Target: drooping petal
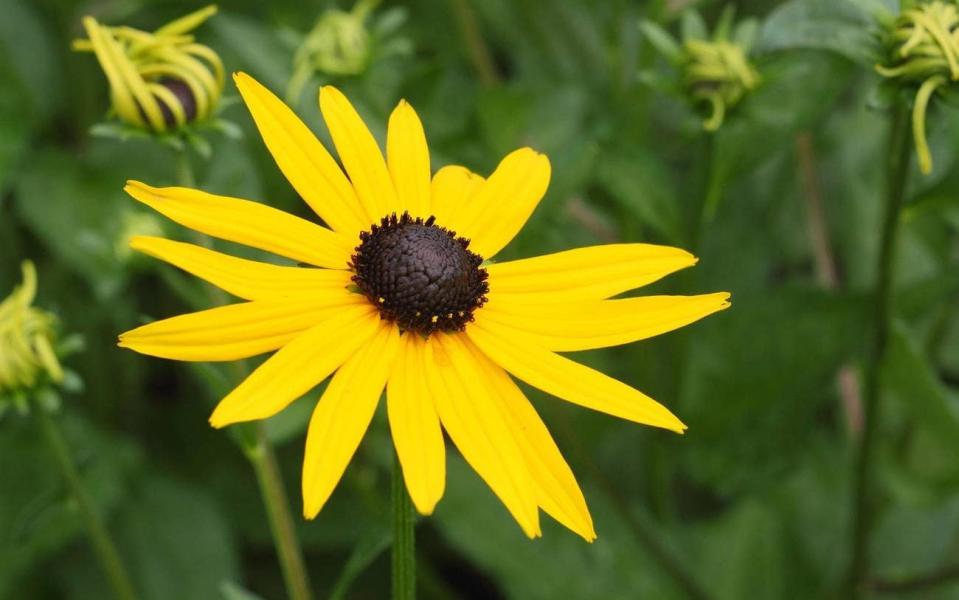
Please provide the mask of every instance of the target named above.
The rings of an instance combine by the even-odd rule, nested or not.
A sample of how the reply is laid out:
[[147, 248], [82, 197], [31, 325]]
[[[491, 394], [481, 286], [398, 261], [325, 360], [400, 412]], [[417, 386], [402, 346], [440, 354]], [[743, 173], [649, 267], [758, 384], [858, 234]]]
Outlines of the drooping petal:
[[487, 259], [492, 257], [508, 244], [523, 226], [545, 193], [550, 179], [550, 163], [546, 156], [538, 153], [529, 148], [522, 148], [511, 153], [504, 158], [494, 172], [479, 188], [466, 204], [454, 214], [450, 227], [459, 234], [472, 240], [470, 249]]
[[390, 116], [387, 137], [387, 156], [389, 169], [396, 192], [399, 207], [409, 212], [412, 216], [426, 218], [430, 216], [430, 158], [426, 139], [422, 124], [414, 109], [405, 100], [401, 100]]
[[393, 442], [401, 464], [405, 483], [413, 503], [421, 514], [431, 514], [436, 504], [443, 495], [445, 487], [445, 445], [438, 416], [426, 382], [426, 342], [417, 334], [409, 333], [402, 336], [401, 347], [387, 386], [387, 407]]
[[452, 230], [459, 235], [466, 237], [464, 233], [456, 230], [454, 225], [458, 212], [464, 209], [481, 186], [485, 182], [484, 178], [461, 166], [451, 165], [440, 168], [433, 177], [431, 184], [431, 212], [437, 219], [437, 224]]
[[319, 101], [322, 113], [339, 155], [360, 200], [367, 209], [368, 213], [377, 215], [375, 222], [393, 212], [402, 212], [402, 208], [398, 203], [388, 168], [376, 141], [350, 102], [338, 89], [328, 85], [321, 88]]
[[432, 397], [443, 426], [466, 460], [502, 501], [529, 537], [537, 537], [541, 535], [535, 489], [521, 452], [508, 427], [502, 414], [491, 397], [495, 393], [484, 378], [458, 335], [435, 334], [430, 337], [427, 353], [426, 373]]
[[646, 244], [612, 244], [586, 247], [530, 258], [494, 264], [487, 267], [491, 295], [509, 294], [516, 301], [532, 301], [538, 304], [551, 302], [564, 303], [586, 300], [600, 300], [653, 282], [673, 272], [694, 265], [697, 259], [686, 251], [672, 247]]
[[339, 166], [311, 131], [284, 103], [265, 87], [244, 72], [234, 74], [235, 82], [259, 130], [263, 140], [280, 169], [297, 192], [333, 230], [353, 238], [383, 216], [366, 210], [360, 203], [352, 186]]
[[182, 361], [225, 361], [245, 358], [274, 350], [283, 346], [300, 334], [342, 310], [346, 304], [361, 305], [363, 301], [348, 297], [340, 301], [324, 305], [311, 300], [277, 300], [239, 303], [181, 315], [147, 324], [119, 335], [119, 346], [131, 349], [143, 354]]
[[253, 373], [219, 403], [210, 418], [211, 425], [218, 428], [237, 422], [267, 418], [278, 412], [322, 381], [369, 341], [379, 328], [379, 319], [371, 305], [365, 303], [336, 311], [326, 319], [300, 334], [257, 368]]
[[249, 300], [275, 300], [287, 298], [311, 298], [320, 303], [337, 300], [351, 293], [346, 289], [351, 283], [351, 271], [281, 266], [230, 256], [196, 245], [151, 236], [136, 236], [130, 241], [131, 248], [169, 263], [207, 281], [216, 286], [238, 297]]
[[303, 511], [306, 518], [311, 519], [317, 515], [335, 488], [369, 425], [390, 372], [400, 344], [398, 328], [392, 323], [380, 322], [377, 326], [374, 337], [340, 367], [332, 379], [315, 409], [308, 428], [302, 476]]
[[510, 296], [504, 295], [496, 298], [475, 314], [477, 322], [522, 333], [524, 337], [549, 350], [561, 352], [585, 350], [619, 345], [655, 336], [682, 327], [729, 306], [729, 293], [723, 292], [692, 296], [652, 296], [600, 301], [540, 305], [510, 302]]
[[686, 429], [685, 425], [666, 408], [644, 394], [602, 373], [540, 347], [520, 333], [500, 328], [491, 323], [473, 323], [467, 329], [467, 335], [491, 360], [527, 383], [557, 397], [582, 406], [635, 422], [668, 429], [681, 433]]
[[473, 344], [469, 342], [470, 351], [486, 379], [498, 393], [496, 398], [506, 418], [506, 422], [519, 446], [536, 486], [538, 504], [558, 521], [590, 542], [596, 538], [591, 517], [582, 493], [569, 466], [564, 459], [545, 425], [521, 390], [503, 369], [493, 363]]
[[124, 189], [131, 196], [181, 225], [221, 239], [239, 243], [317, 266], [339, 269], [345, 269], [356, 243], [351, 239], [292, 215], [256, 202], [215, 195], [187, 188], [175, 187], [157, 188], [135, 181], [129, 181]]

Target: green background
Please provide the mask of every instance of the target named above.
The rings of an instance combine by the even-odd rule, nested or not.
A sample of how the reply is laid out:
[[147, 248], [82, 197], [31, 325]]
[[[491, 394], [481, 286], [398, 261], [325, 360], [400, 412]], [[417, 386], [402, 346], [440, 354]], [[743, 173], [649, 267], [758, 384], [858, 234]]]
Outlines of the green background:
[[[319, 82], [335, 83], [350, 97], [381, 141], [389, 111], [401, 97], [410, 100], [424, 121], [435, 167], [455, 162], [487, 174], [507, 151], [529, 144], [550, 156], [554, 171], [549, 193], [502, 259], [612, 241], [665, 243], [696, 250], [700, 264], [649, 288], [652, 293], [732, 292], [732, 308], [683, 330], [619, 348], [578, 354], [577, 358], [633, 385], [665, 403], [690, 426], [684, 436], [626, 423], [529, 391], [582, 485], [600, 538], [591, 546], [545, 517], [542, 540], [528, 541], [500, 503], [451, 447], [446, 494], [433, 515], [418, 524], [419, 591], [422, 598], [685, 598], [689, 580], [713, 598], [804, 598], [833, 596], [849, 557], [855, 418], [851, 424], [835, 379], [841, 367], [858, 373], [868, 352], [890, 115], [878, 93], [868, 2], [750, 0], [737, 5], [738, 14], [761, 20], [754, 57], [764, 83], [733, 112], [714, 139], [703, 134], [700, 115], [669, 90], [645, 83], [668, 77], [668, 67], [639, 32], [640, 17], [677, 31], [682, 2], [483, 0], [415, 0], [378, 7], [373, 23], [395, 18], [398, 27], [376, 38], [371, 64], [361, 75], [315, 78], [295, 110], [326, 140], [314, 93]], [[170, 186], [175, 176], [173, 152], [146, 141], [91, 138], [88, 128], [106, 118], [107, 85], [92, 56], [69, 50], [84, 15], [150, 29], [202, 5], [188, 2], [0, 0], [0, 295], [18, 283], [20, 260], [35, 260], [40, 278], [39, 305], [59, 314], [62, 332], [82, 334], [86, 349], [64, 360], [83, 380], [83, 390], [64, 395], [59, 419], [95, 505], [105, 516], [143, 599], [284, 598], [281, 576], [252, 471], [230, 436], [206, 425], [213, 404], [232, 384], [227, 371], [143, 357], [115, 347], [116, 334], [145, 321], [204, 307], [203, 287], [171, 268], [124, 250], [124, 226], [145, 211], [121, 191], [127, 178]], [[895, 270], [895, 329], [882, 370], [883, 391], [876, 460], [877, 514], [870, 552], [872, 594], [893, 582], [950, 569], [959, 559], [959, 190], [959, 112], [934, 100], [928, 126], [936, 168], [929, 177], [912, 168]], [[0, 419], [0, 598], [109, 598], [109, 590], [33, 418], [10, 411]], [[338, 584], [348, 598], [384, 598], [389, 591], [389, 434], [382, 408], [329, 504], [314, 522], [296, 521], [317, 596], [327, 597]], [[197, 37], [220, 53], [229, 71], [243, 70], [281, 94], [292, 72], [292, 52], [328, 2], [228, 1]], [[308, 210], [276, 169], [241, 102], [222, 113], [246, 132], [240, 142], [212, 134], [213, 158], [193, 157], [199, 188], [254, 199], [308, 217]], [[306, 422], [317, 395], [314, 391], [268, 422], [295, 513], [299, 514], [299, 475]], [[475, 25], [493, 70], [480, 71], [463, 23]], [[835, 285], [823, 285], [816, 249], [826, 249], [838, 272]], [[916, 597], [959, 598], [959, 585], [947, 582], [918, 591]], [[722, 198], [714, 217], [700, 228], [698, 215], [707, 192]], [[715, 23], [721, 4], [698, 3], [707, 23]], [[167, 236], [186, 240], [183, 229], [157, 218]]]

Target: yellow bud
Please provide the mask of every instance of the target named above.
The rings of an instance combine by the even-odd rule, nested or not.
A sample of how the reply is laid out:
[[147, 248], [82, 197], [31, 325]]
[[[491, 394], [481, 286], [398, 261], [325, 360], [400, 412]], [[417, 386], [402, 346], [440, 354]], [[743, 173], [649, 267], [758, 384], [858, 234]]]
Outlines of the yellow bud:
[[54, 351], [55, 339], [54, 331], [56, 320], [52, 314], [32, 306], [37, 284], [35, 267], [31, 261], [24, 261], [22, 265], [23, 281], [0, 305], [0, 396], [37, 387], [41, 383], [44, 376], [55, 382], [62, 381], [64, 374]]
[[123, 26], [113, 27], [104, 26], [91, 17], [84, 17], [83, 25], [88, 37], [74, 42], [74, 50], [94, 52], [109, 83], [112, 107], [118, 118], [128, 124], [157, 132], [180, 128], [189, 123], [205, 120], [214, 114], [219, 104], [225, 80], [221, 58], [211, 48], [195, 42], [191, 32], [216, 12], [216, 6], [209, 6], [174, 21], [151, 33]]

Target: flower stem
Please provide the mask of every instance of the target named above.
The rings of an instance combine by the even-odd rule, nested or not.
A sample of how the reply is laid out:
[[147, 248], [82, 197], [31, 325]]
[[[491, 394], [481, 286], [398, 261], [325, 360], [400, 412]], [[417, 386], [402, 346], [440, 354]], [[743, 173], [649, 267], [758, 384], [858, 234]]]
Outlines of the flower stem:
[[105, 526], [84, 489], [77, 469], [73, 462], [65, 440], [58, 426], [51, 415], [40, 406], [34, 412], [39, 415], [39, 421], [62, 474], [78, 507], [85, 524], [96, 554], [117, 598], [121, 600], [134, 600], [137, 596], [116, 547]]
[[[310, 600], [313, 596], [302, 553], [297, 536], [289, 502], [272, 445], [262, 424], [257, 423], [242, 431], [237, 439], [254, 470], [283, 575], [288, 595], [291, 600]], [[176, 172], [177, 184], [190, 188], [195, 185], [195, 180], [187, 151], [183, 150], [176, 153]], [[209, 299], [213, 304], [223, 305], [228, 303], [227, 295], [219, 288], [208, 286]], [[230, 373], [237, 382], [242, 381], [249, 373], [243, 362], [234, 362]], [[212, 240], [204, 234], [197, 233], [197, 243], [204, 247], [212, 247]]]
[[882, 225], [874, 302], [872, 343], [865, 367], [863, 428], [855, 463], [853, 498], [852, 554], [848, 582], [850, 595], [861, 594], [860, 584], [864, 581], [868, 568], [868, 550], [873, 517], [872, 472], [881, 405], [880, 373], [881, 363], [887, 344], [892, 313], [891, 301], [893, 266], [900, 215], [904, 200], [910, 153], [908, 110], [900, 104], [893, 115], [888, 144], [885, 212]]
[[392, 600], [411, 600], [415, 599], [416, 571], [414, 519], [413, 508], [404, 483], [401, 467], [398, 456], [394, 453], [394, 462], [392, 480], [393, 532], [392, 567]]
[[289, 507], [289, 503], [273, 448], [268, 439], [263, 425], [258, 422], [255, 426], [255, 444], [245, 450], [255, 472], [281, 566], [288, 595], [291, 600], [309, 600], [312, 596], [310, 584], [296, 533], [293, 519]]
[[462, 37], [468, 51], [469, 57], [479, 77], [481, 84], [485, 87], [493, 87], [501, 83], [501, 77], [498, 72], [488, 46], [483, 38], [478, 20], [474, 11], [468, 0], [451, 0], [453, 12]]

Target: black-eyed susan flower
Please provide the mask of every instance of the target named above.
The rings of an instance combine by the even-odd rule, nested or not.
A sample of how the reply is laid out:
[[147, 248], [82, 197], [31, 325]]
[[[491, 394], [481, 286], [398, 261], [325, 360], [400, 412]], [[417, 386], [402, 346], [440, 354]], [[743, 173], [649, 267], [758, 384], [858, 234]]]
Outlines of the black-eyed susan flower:
[[903, 11], [891, 24], [886, 36], [886, 44], [888, 48], [888, 65], [876, 65], [876, 70], [883, 76], [908, 86], [917, 86], [912, 114], [912, 128], [920, 171], [928, 175], [932, 169], [932, 159], [925, 133], [925, 118], [928, 105], [935, 93], [946, 91], [950, 84], [959, 81], [959, 7], [953, 2], [937, 1], [922, 3]]
[[191, 32], [216, 13], [216, 6], [209, 6], [164, 25], [152, 33], [124, 26], [116, 27], [104, 26], [91, 17], [85, 17], [82, 23], [89, 38], [74, 41], [75, 50], [94, 52], [101, 67], [109, 82], [112, 108], [118, 118], [128, 125], [158, 133], [181, 128], [191, 123], [206, 121], [216, 112], [224, 84], [224, 73], [221, 59], [212, 49], [196, 42]]
[[309, 267], [279, 266], [232, 257], [203, 247], [154, 237], [136, 238], [133, 247], [205, 279], [244, 301], [152, 323], [120, 335], [120, 345], [153, 356], [190, 361], [227, 361], [277, 351], [217, 405], [210, 419], [214, 427], [270, 417], [332, 375], [309, 423], [302, 477], [304, 516], [314, 518], [333, 491], [368, 427], [384, 388], [391, 432], [409, 494], [420, 513], [429, 514], [443, 494], [445, 482], [444, 428], [469, 464], [486, 481], [530, 537], [540, 535], [539, 508], [589, 541], [596, 537], [583, 495], [551, 436], [513, 377], [562, 399], [632, 421], [682, 432], [686, 426], [666, 408], [637, 390], [559, 354], [626, 343], [678, 328], [728, 306], [728, 293], [610, 299], [697, 262], [684, 250], [648, 244], [612, 244], [499, 263], [490, 262], [518, 233], [546, 191], [550, 176], [549, 159], [527, 147], [513, 151], [487, 179], [459, 166], [446, 166], [431, 176], [429, 152], [421, 123], [411, 106], [402, 100], [389, 118], [385, 159], [372, 135], [344, 95], [329, 85], [320, 91], [320, 107], [344, 169], [285, 104], [242, 72], [235, 77], [239, 90], [280, 170], [327, 226], [307, 221], [258, 203], [185, 188], [157, 188], [133, 181], [125, 188], [135, 198], [186, 227], [282, 256]]
[[26, 410], [26, 394], [35, 390], [46, 381], [58, 383], [64, 379], [64, 374], [55, 352], [55, 330], [56, 318], [53, 314], [32, 306], [37, 288], [36, 270], [32, 262], [25, 260], [22, 264], [22, 284], [14, 289], [10, 295], [0, 303], [0, 414], [11, 404], [22, 410]]

